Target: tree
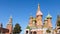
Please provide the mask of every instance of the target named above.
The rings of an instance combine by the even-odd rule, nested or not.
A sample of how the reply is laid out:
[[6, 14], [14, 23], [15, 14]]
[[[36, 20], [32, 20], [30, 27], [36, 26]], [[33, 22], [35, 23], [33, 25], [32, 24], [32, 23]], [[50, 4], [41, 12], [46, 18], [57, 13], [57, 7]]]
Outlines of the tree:
[[13, 30], [13, 34], [17, 34], [21, 33], [22, 29], [21, 31], [21, 26], [17, 23], [14, 28]]

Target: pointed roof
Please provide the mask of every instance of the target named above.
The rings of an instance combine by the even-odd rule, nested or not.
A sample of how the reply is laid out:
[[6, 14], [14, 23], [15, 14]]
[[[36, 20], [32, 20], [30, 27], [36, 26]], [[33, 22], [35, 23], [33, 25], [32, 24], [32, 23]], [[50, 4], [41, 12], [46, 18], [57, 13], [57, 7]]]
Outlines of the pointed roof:
[[40, 10], [40, 4], [38, 2], [38, 7], [37, 11], [36, 16], [41, 15], [43, 15], [41, 11]]
[[8, 23], [8, 24], [12, 24], [12, 16], [10, 16]]
[[52, 18], [52, 16], [48, 13], [47, 17], [45, 18]]

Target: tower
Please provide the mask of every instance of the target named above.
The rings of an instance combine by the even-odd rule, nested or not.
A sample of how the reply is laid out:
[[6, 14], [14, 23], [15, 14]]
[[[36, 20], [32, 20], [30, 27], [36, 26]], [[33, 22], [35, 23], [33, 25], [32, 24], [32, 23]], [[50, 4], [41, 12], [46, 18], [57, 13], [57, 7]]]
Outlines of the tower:
[[47, 28], [47, 24], [48, 26], [47, 22], [48, 24], [47, 19], [47, 18], [45, 18], [43, 26], [45, 27], [43, 28]]
[[36, 22], [38, 28], [42, 27], [43, 23], [42, 25], [42, 15], [43, 15], [40, 9], [40, 5], [38, 3], [38, 7], [36, 15], [36, 20], [37, 24]]
[[33, 18], [34, 17], [30, 16], [29, 24], [30, 28], [33, 24], [32, 21], [33, 23]]
[[59, 28], [60, 22], [60, 16], [58, 14], [57, 18], [56, 27], [57, 30]]
[[12, 17], [11, 15], [7, 25], [7, 28], [9, 31], [10, 32], [5, 34], [12, 34]]
[[56, 26], [56, 30], [57, 32], [55, 33], [60, 34], [60, 15], [58, 15], [57, 18]]
[[52, 24], [51, 21], [52, 17], [48, 12], [47, 18], [48, 22], [47, 20], [48, 24], [48, 28], [52, 28]]

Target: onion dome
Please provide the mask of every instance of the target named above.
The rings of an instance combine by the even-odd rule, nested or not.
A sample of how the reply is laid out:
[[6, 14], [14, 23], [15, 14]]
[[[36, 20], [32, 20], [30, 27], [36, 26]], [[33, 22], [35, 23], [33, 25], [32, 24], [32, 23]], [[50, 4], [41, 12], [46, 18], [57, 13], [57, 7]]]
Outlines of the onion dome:
[[41, 15], [43, 15], [41, 11], [40, 10], [40, 5], [38, 3], [38, 9], [36, 15], [36, 16]]
[[30, 30], [30, 27], [28, 26], [25, 28]]
[[46, 18], [49, 19], [47, 18], [52, 18], [52, 17], [49, 13]]
[[43, 19], [46, 20], [47, 20], [47, 18]]

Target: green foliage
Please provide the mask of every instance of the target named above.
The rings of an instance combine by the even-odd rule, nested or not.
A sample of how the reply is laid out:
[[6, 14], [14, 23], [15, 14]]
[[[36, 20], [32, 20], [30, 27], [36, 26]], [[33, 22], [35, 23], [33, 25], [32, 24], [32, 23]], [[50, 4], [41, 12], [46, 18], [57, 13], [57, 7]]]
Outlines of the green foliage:
[[49, 29], [45, 31], [48, 33], [52, 33], [51, 32]]
[[13, 34], [17, 34], [15, 33], [19, 34], [22, 30], [21, 31], [21, 26], [17, 23], [14, 28], [13, 33]]
[[29, 25], [28, 27], [27, 25], [26, 29], [30, 29]]

